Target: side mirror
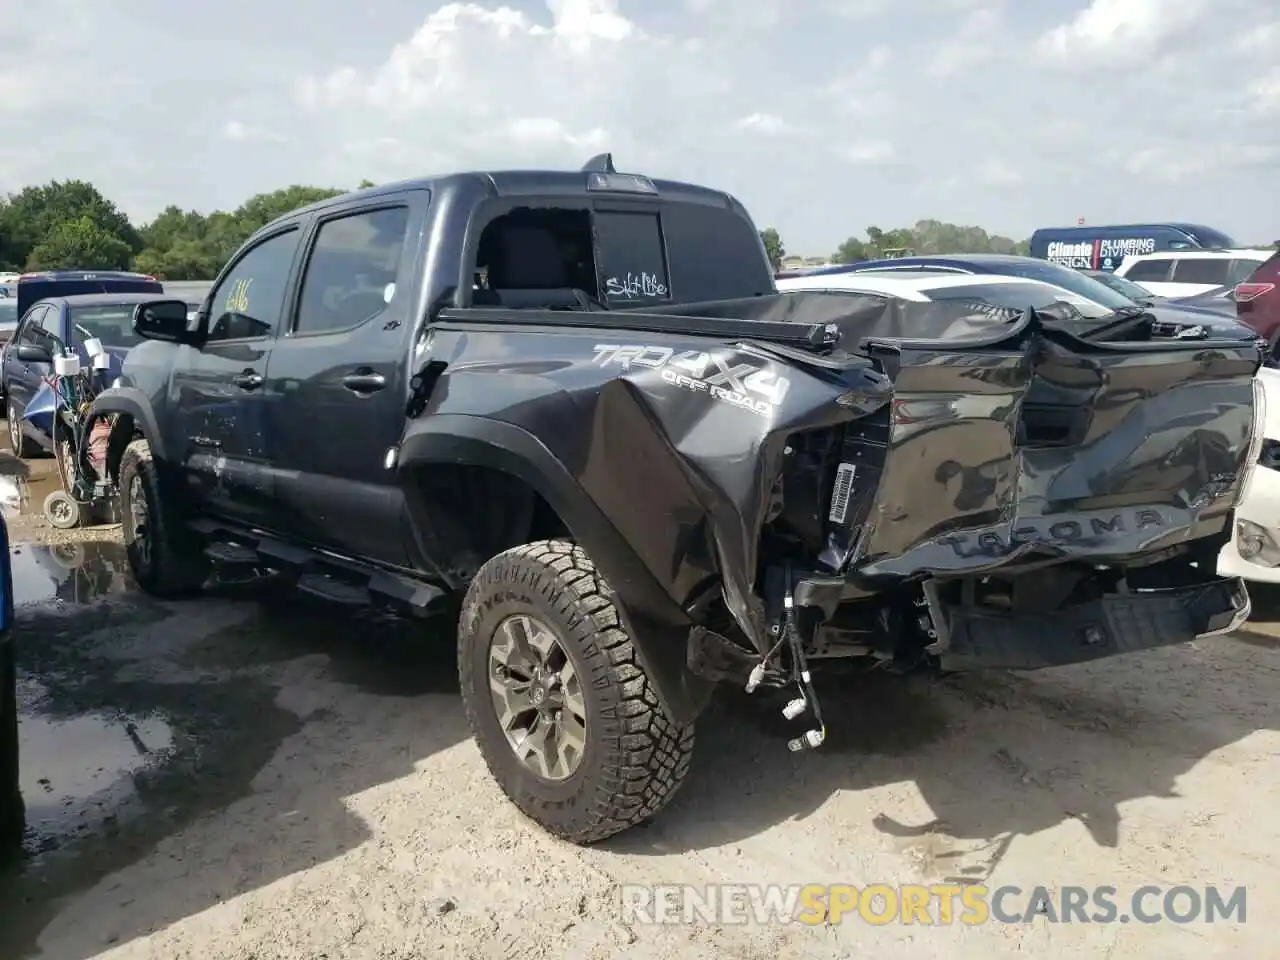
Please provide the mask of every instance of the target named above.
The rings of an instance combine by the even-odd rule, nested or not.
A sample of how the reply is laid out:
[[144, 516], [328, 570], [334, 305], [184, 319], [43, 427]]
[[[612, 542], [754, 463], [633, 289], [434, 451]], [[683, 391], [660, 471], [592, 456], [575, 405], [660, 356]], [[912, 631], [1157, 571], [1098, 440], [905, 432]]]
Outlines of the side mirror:
[[189, 308], [186, 302], [181, 300], [153, 300], [138, 304], [134, 309], [132, 325], [135, 333], [142, 338], [170, 342], [190, 344], [195, 343], [197, 338], [188, 321]]
[[20, 361], [26, 363], [34, 363], [53, 364], [53, 359], [51, 353], [47, 348], [29, 343], [20, 343], [16, 349], [16, 358]]

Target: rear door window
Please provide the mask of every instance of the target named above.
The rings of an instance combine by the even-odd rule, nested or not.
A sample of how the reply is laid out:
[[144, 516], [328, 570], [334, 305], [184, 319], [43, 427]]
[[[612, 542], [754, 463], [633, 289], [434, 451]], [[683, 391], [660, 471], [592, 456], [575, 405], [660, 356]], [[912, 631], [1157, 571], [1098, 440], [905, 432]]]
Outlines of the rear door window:
[[1231, 260], [1224, 258], [1187, 257], [1178, 259], [1173, 274], [1173, 281], [1178, 283], [1211, 284], [1217, 286], [1224, 286], [1228, 284], [1228, 268]]
[[1136, 282], [1163, 282], [1168, 280], [1173, 264], [1173, 258], [1159, 258], [1139, 261], [1128, 268], [1123, 275], [1127, 279]]
[[407, 234], [409, 218], [409, 207], [398, 206], [346, 214], [321, 223], [304, 275], [295, 332], [303, 334], [336, 332], [357, 326], [380, 314], [394, 298], [401, 257]]

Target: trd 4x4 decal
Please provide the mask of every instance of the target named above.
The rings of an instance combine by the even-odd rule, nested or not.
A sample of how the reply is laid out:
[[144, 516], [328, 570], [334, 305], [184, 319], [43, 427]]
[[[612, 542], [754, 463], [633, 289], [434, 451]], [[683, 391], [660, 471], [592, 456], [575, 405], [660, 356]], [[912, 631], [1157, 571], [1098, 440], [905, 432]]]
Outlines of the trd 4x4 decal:
[[658, 370], [664, 382], [692, 391], [705, 393], [715, 399], [735, 405], [761, 416], [769, 417], [786, 396], [791, 380], [776, 373], [763, 363], [744, 361], [728, 352], [713, 353], [693, 350], [677, 352], [672, 348], [653, 345], [628, 345], [596, 344], [593, 363], [603, 367], [616, 365], [626, 370], [640, 367]]

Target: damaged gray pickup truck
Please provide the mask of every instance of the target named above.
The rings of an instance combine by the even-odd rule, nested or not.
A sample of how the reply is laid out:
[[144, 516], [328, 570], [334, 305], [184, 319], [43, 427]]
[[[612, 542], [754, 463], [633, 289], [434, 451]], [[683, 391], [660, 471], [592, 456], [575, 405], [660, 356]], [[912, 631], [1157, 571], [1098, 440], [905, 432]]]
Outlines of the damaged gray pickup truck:
[[272, 575], [332, 601], [452, 618], [465, 712], [490, 771], [517, 807], [558, 837], [594, 842], [656, 815], [688, 772], [696, 720], [717, 681], [778, 691], [798, 729], [792, 750], [818, 746], [827, 734], [811, 675], [844, 660], [892, 668], [1039, 668], [1138, 650], [1233, 630], [1250, 611], [1244, 584], [1213, 573], [1261, 441], [1254, 375], [1262, 359], [1254, 342], [1156, 340], [1144, 315], [1086, 321], [1071, 312], [999, 312], [974, 303], [905, 304], [865, 294], [778, 293], [755, 226], [738, 202], [719, 191], [616, 172], [607, 154], [575, 172], [470, 173], [376, 187], [303, 208], [261, 229], [226, 265], [192, 324], [181, 300], [141, 303], [133, 320], [142, 342], [91, 412], [113, 422], [101, 482], [116, 486], [133, 574], [148, 592], [175, 597], [218, 575]]

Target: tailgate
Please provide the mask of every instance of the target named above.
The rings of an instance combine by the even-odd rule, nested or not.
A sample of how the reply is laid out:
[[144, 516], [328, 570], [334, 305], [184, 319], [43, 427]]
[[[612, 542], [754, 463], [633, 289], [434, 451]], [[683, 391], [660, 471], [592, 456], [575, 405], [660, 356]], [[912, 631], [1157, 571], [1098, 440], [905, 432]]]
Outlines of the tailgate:
[[893, 374], [894, 399], [885, 461], [873, 507], [863, 520], [859, 547], [851, 568], [864, 576], [969, 573], [1076, 558], [1116, 562], [1224, 531], [1246, 477], [1253, 431], [1254, 376], [1262, 357], [1253, 343], [1172, 341], [1144, 343], [1094, 343], [1048, 327], [1000, 343], [880, 342], [867, 345]]

